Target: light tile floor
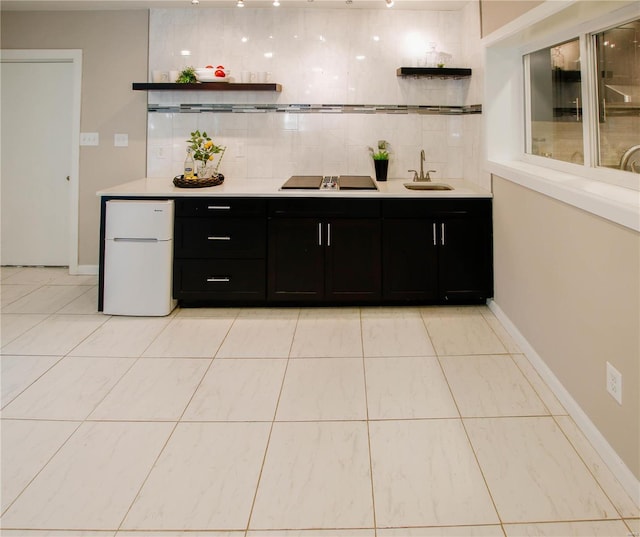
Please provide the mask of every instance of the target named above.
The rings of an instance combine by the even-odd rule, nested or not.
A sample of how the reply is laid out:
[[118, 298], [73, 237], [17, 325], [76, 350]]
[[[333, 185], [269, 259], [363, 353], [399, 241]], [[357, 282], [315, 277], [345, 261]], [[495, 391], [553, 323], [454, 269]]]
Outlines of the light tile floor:
[[197, 537], [412, 537], [631, 536], [640, 530], [639, 511], [547, 387], [486, 307], [226, 309], [177, 310], [165, 318], [108, 317], [97, 312], [95, 277], [72, 277], [64, 269], [3, 268], [1, 272], [2, 458], [2, 523], [4, 536]]

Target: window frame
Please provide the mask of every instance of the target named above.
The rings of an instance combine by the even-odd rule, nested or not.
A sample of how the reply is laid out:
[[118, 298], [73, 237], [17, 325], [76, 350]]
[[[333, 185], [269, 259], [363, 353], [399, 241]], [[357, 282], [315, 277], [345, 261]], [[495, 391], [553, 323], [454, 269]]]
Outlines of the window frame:
[[[600, 33], [637, 19], [639, 15], [631, 10], [623, 10], [623, 13], [614, 13], [600, 17], [576, 27], [567, 28], [537, 40], [529, 42], [522, 46], [519, 51], [522, 74], [523, 122], [522, 126], [524, 130], [519, 159], [526, 163], [607, 183], [635, 190], [640, 190], [640, 174], [599, 166], [599, 130], [598, 115], [596, 35]], [[579, 40], [581, 63], [581, 75], [582, 125], [584, 164], [577, 164], [531, 154], [532, 144], [529, 55], [542, 49], [553, 47], [573, 40]]]

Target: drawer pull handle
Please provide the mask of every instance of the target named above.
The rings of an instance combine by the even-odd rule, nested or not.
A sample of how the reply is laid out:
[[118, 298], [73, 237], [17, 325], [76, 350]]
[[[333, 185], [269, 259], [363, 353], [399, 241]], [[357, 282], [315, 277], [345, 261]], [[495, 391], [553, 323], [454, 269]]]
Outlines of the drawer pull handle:
[[230, 241], [232, 237], [228, 236], [207, 236], [208, 240], [215, 241]]
[[230, 210], [231, 208], [231, 206], [219, 206], [211, 205], [213, 206], [208, 206], [208, 209], [211, 210]]
[[212, 278], [207, 278], [206, 282], [230, 282], [230, 277], [210, 277]]

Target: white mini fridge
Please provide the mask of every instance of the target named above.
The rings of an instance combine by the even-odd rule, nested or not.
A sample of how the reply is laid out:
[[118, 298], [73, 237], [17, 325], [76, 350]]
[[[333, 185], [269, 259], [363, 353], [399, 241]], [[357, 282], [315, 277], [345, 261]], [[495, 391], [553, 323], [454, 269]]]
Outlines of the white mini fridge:
[[174, 209], [173, 200], [108, 200], [106, 204], [104, 271], [104, 290], [103, 313], [114, 315], [143, 316], [166, 316], [176, 307], [176, 301], [172, 297], [172, 264]]

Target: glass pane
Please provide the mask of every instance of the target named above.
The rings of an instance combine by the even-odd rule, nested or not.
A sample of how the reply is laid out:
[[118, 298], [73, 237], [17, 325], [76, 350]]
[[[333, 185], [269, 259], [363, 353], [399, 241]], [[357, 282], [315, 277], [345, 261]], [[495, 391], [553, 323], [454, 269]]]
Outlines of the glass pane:
[[530, 120], [531, 154], [579, 164], [584, 164], [582, 118], [581, 84], [579, 39], [571, 41], [540, 50], [528, 55], [529, 63], [530, 86], [529, 91], [531, 115]]
[[633, 172], [640, 173], [640, 20], [636, 20], [608, 30], [595, 35], [596, 43], [598, 74], [599, 120], [599, 165]]

